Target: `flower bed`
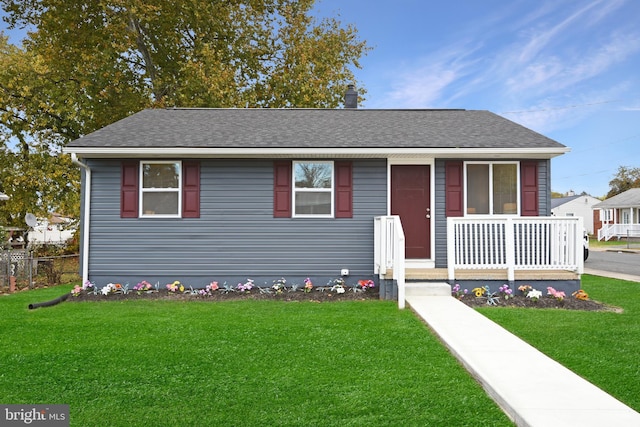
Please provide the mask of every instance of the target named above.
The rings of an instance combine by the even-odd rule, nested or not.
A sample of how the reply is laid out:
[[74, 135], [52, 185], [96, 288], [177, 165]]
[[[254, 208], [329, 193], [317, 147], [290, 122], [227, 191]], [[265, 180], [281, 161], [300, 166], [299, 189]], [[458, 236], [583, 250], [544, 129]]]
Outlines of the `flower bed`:
[[452, 289], [452, 295], [464, 303], [472, 307], [500, 306], [542, 308], [555, 308], [592, 311], [607, 310], [610, 309], [603, 304], [596, 301], [590, 300], [588, 294], [583, 290], [579, 290], [568, 296], [563, 291], [558, 291], [551, 287], [547, 287], [546, 294], [539, 290], [535, 289], [528, 285], [521, 285], [515, 293], [507, 284], [503, 284], [496, 292], [491, 292], [488, 286], [474, 288], [470, 290], [466, 289], [462, 289], [459, 285], [455, 285]]
[[102, 287], [90, 282], [86, 283], [82, 286], [75, 286], [68, 301], [97, 301], [135, 299], [172, 299], [212, 301], [239, 299], [274, 299], [290, 301], [300, 301], [304, 300], [319, 301], [354, 300], [379, 299], [379, 294], [372, 280], [360, 280], [352, 284], [347, 284], [345, 280], [340, 278], [333, 280], [325, 286], [315, 286], [309, 278], [305, 279], [303, 284], [288, 284], [286, 279], [282, 278], [273, 281], [273, 286], [257, 286], [251, 278], [234, 286], [212, 282], [204, 288], [196, 289], [177, 281], [164, 285], [154, 284], [144, 281], [133, 286], [110, 283]]

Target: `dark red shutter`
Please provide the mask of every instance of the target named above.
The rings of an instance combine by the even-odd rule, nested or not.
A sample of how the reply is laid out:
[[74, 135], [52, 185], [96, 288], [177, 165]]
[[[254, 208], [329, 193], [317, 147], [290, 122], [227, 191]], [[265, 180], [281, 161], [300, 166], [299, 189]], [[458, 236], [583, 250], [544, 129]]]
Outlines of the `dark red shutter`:
[[274, 179], [273, 216], [279, 218], [288, 218], [292, 216], [292, 165], [291, 161], [276, 161], [274, 164]]
[[183, 184], [182, 195], [183, 199], [182, 216], [184, 218], [200, 218], [200, 163], [196, 161], [185, 161], [182, 163], [183, 173]]
[[139, 174], [138, 170], [139, 166], [139, 162], [122, 162], [121, 179], [121, 218], [138, 218], [139, 187], [138, 186]]
[[463, 161], [449, 161], [445, 163], [445, 209], [447, 217], [457, 217], [464, 216], [463, 207], [464, 186], [463, 183]]
[[353, 218], [353, 205], [352, 162], [346, 161], [335, 162], [335, 218]]
[[535, 161], [524, 161], [520, 163], [521, 193], [521, 216], [539, 216], [539, 207], [538, 202], [539, 198], [538, 175], [538, 163]]

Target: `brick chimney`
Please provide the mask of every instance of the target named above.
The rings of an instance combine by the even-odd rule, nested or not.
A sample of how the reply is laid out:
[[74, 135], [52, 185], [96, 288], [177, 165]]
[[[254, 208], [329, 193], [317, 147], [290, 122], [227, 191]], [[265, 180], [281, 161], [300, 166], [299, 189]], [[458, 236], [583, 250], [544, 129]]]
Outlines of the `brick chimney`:
[[344, 103], [344, 108], [358, 109], [357, 100], [358, 96], [358, 92], [354, 89], [356, 87], [352, 84], [349, 84], [347, 90], [345, 94]]

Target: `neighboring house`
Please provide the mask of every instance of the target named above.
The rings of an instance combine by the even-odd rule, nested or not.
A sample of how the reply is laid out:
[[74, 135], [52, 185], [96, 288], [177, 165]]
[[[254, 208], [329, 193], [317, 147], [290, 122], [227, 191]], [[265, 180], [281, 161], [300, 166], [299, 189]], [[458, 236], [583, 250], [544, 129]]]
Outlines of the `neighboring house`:
[[[551, 222], [572, 223], [569, 218], [551, 219], [550, 159], [569, 150], [563, 145], [488, 111], [442, 110], [290, 109], [146, 109], [72, 142], [65, 149], [83, 169], [82, 277], [98, 284], [148, 281], [163, 284], [175, 281], [201, 288], [213, 280], [234, 285], [249, 278], [263, 287], [284, 276], [289, 283], [301, 283], [309, 276], [317, 286], [344, 275], [348, 282], [371, 278], [388, 289], [389, 283], [399, 283], [403, 291], [405, 267], [409, 280], [483, 280], [482, 284], [514, 282], [513, 273], [495, 272], [519, 263], [527, 270], [552, 268], [551, 275], [519, 275], [514, 280], [543, 280], [578, 286], [583, 261], [575, 261], [570, 276], [562, 275], [565, 264], [545, 265], [551, 261], [519, 261], [500, 254], [506, 238], [447, 229], [472, 224], [494, 224], [491, 233], [504, 233], [508, 226], [527, 220], [545, 226]], [[473, 261], [455, 252], [472, 241], [453, 240], [459, 232], [482, 241], [483, 259], [500, 255], [503, 261]], [[572, 233], [568, 245], [580, 244], [559, 250], [582, 259], [581, 235], [575, 240]], [[406, 258], [393, 249], [393, 242], [401, 241], [400, 224], [406, 238]], [[542, 251], [569, 237], [565, 229], [561, 237], [552, 237]], [[535, 232], [515, 232], [516, 238], [533, 236]], [[476, 273], [462, 275], [466, 265]], [[486, 249], [490, 236], [496, 246]]]
[[592, 207], [596, 204], [601, 202], [601, 200], [589, 195], [573, 195], [568, 197], [556, 198], [551, 198], [551, 214], [555, 216], [578, 216], [583, 218], [583, 223], [585, 228], [589, 234], [594, 234], [594, 224], [593, 211]]
[[75, 232], [75, 227], [73, 224], [73, 220], [57, 213], [53, 213], [48, 219], [38, 219], [37, 224], [28, 234], [28, 241], [35, 244], [47, 244], [60, 245], [65, 244], [68, 240], [72, 238]]
[[603, 201], [593, 206], [593, 215], [595, 228], [597, 231], [598, 240], [609, 240], [613, 238], [617, 239], [631, 237], [640, 237], [640, 188], [633, 188]]

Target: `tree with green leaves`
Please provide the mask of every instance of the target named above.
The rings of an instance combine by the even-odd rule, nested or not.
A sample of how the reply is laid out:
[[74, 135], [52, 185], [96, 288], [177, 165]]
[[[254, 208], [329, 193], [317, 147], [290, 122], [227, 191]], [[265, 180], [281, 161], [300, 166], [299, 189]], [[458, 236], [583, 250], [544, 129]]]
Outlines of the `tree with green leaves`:
[[[164, 107], [268, 107], [337, 108], [349, 83], [356, 83], [353, 70], [360, 67], [359, 60], [369, 49], [352, 25], [344, 26], [335, 19], [314, 20], [310, 13], [315, 0], [154, 0], [0, 0], [9, 26], [31, 29], [21, 46], [12, 45], [0, 34], [0, 147], [6, 154], [1, 161], [0, 190], [21, 201], [0, 205], [0, 213], [9, 224], [20, 220], [26, 210], [42, 215], [54, 208], [70, 216], [79, 214], [79, 173], [75, 167], [58, 155], [66, 143], [145, 108]], [[360, 94], [366, 93], [359, 84]]]
[[633, 167], [619, 166], [617, 172], [614, 177], [609, 183], [610, 189], [605, 198], [609, 198], [621, 193], [631, 188], [640, 188], [640, 167]]

